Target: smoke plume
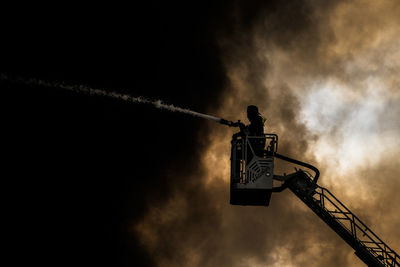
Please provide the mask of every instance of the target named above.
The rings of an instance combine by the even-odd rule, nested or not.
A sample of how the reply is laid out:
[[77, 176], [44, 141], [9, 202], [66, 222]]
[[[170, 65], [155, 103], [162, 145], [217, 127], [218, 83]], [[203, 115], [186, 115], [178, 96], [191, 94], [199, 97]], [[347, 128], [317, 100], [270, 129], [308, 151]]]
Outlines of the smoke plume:
[[[386, 242], [395, 251], [400, 251], [399, 210], [400, 144], [400, 92], [399, 88], [400, 56], [398, 48], [400, 44], [400, 5], [395, 1], [354, 1], [267, 1], [258, 1], [247, 4], [237, 1], [229, 7], [224, 22], [216, 29], [228, 80], [224, 96], [220, 106], [209, 111], [231, 119], [243, 119], [247, 104], [256, 104], [267, 119], [266, 131], [278, 133], [280, 153], [316, 165], [321, 171], [320, 185], [328, 188]], [[272, 195], [270, 208], [229, 206], [229, 140], [233, 130], [215, 126], [208, 135], [199, 137], [199, 144], [201, 170], [184, 179], [167, 203], [151, 208], [146, 216], [132, 227], [141, 237], [142, 242], [159, 266], [364, 266], [354, 254], [353, 250], [290, 192]], [[292, 167], [277, 161], [277, 172], [291, 172]]]

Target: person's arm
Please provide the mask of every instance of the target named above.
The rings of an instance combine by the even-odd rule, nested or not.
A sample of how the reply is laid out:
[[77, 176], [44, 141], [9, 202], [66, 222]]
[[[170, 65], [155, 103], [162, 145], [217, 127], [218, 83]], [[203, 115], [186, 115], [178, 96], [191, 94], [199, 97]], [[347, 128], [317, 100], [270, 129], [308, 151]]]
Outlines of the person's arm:
[[241, 131], [245, 128], [247, 127], [241, 122], [239, 121], [237, 122], [235, 122], [231, 125], [234, 127], [239, 127]]

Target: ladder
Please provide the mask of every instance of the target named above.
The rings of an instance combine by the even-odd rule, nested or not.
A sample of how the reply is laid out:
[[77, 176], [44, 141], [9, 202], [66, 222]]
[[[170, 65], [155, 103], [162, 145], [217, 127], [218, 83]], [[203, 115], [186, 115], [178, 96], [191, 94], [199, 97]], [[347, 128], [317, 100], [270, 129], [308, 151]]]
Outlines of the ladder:
[[312, 210], [316, 214], [332, 229], [355, 250], [355, 254], [368, 266], [385, 266], [400, 267], [400, 256], [386, 244], [364, 223], [355, 215], [327, 189], [318, 185], [311, 179], [310, 175], [301, 170], [297, 170], [296, 172], [290, 175], [291, 177], [284, 182], [284, 187], [288, 188]]

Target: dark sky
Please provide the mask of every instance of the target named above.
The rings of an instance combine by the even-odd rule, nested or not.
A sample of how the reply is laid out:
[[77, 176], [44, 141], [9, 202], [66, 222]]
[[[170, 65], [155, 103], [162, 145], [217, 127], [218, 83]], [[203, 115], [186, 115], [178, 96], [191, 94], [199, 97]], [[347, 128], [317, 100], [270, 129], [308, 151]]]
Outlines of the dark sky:
[[[140, 246], [136, 236], [129, 231], [130, 225], [144, 214], [148, 207], [163, 201], [169, 197], [171, 186], [175, 187], [185, 176], [198, 168], [197, 134], [208, 131], [204, 122], [184, 115], [161, 112], [151, 107], [123, 103], [116, 100], [82, 95], [57, 88], [43, 88], [39, 86], [2, 81], [2, 90], [12, 92], [11, 107], [7, 113], [11, 128], [10, 154], [16, 160], [8, 180], [8, 204], [12, 205], [12, 222], [19, 229], [16, 244], [23, 244], [23, 251], [36, 260], [55, 266], [65, 262], [87, 266], [153, 266], [152, 257]], [[144, 96], [204, 112], [208, 107], [218, 104], [224, 82], [224, 77], [218, 51], [215, 28], [222, 22], [223, 5], [200, 3], [139, 5], [71, 5], [11, 7], [12, 13], [5, 21], [7, 26], [3, 39], [1, 71], [12, 77], [23, 77], [86, 85], [98, 88], [108, 88], [135, 96]]]

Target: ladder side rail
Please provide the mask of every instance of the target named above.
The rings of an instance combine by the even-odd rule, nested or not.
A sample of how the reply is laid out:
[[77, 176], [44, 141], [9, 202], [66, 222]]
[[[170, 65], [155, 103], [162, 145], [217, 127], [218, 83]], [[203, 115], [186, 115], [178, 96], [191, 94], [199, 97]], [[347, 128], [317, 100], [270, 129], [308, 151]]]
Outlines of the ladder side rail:
[[347, 228], [332, 216], [329, 213], [329, 212], [316, 202], [314, 198], [305, 191], [301, 190], [297, 190], [297, 187], [289, 187], [300, 199], [334, 231], [347, 243], [356, 251], [360, 251], [360, 255], [364, 255], [367, 257], [361, 257], [358, 255], [363, 262], [370, 266], [387, 266], [377, 259], [378, 258], [360, 244], [348, 230]]
[[[353, 222], [353, 218], [352, 215], [353, 215], [347, 208], [346, 211], [343, 211], [341, 207], [324, 194], [324, 188], [321, 187], [322, 190], [321, 193], [317, 192], [316, 193], [321, 195], [322, 199], [324, 199], [325, 200], [321, 203], [321, 207], [325, 209], [333, 218], [338, 219], [346, 219], [350, 221], [351, 222]], [[334, 211], [332, 211], [327, 208], [325, 199], [335, 207], [337, 209]], [[337, 217], [332, 215], [332, 213], [343, 215], [345, 217]], [[350, 230], [344, 225], [343, 225], [353, 236], [354, 234], [354, 233], [350, 228]]]
[[357, 223], [357, 220], [365, 229], [364, 231], [360, 226], [360, 230], [362, 230], [362, 232], [367, 234], [369, 232], [378, 240], [382, 243], [384, 244], [384, 243], [369, 227], [363, 222], [354, 214], [342, 203], [327, 189], [325, 188], [322, 189], [329, 194], [331, 196], [345, 209], [354, 216], [354, 222]]
[[[378, 256], [379, 254], [376, 252], [380, 252], [385, 260], [385, 262], [392, 261], [392, 264], [388, 266], [396, 266], [394, 264], [400, 265], [400, 258], [398, 254], [394, 251], [385, 243], [363, 222], [355, 215], [342, 203], [327, 189], [317, 185], [317, 189], [321, 189], [321, 192], [315, 191], [320, 196], [320, 200], [321, 206], [324, 209], [354, 237], [361, 245], [365, 247], [374, 254]], [[327, 199], [334, 207], [336, 207], [340, 212], [334, 211], [332, 212], [337, 213], [345, 216], [345, 218], [338, 218], [332, 215], [329, 210], [325, 205]], [[350, 220], [350, 229], [343, 224], [337, 219], [344, 219], [346, 218]], [[370, 241], [365, 241], [360, 239], [357, 235], [357, 228], [363, 235], [363, 237], [367, 237]], [[337, 203], [336, 203], [329, 198], [329, 196], [333, 198]], [[351, 213], [351, 217], [347, 215]], [[344, 209], [345, 211], [341, 210]]]
[[[363, 245], [373, 252], [376, 255], [376, 248], [383, 253], [385, 249], [385, 244], [378, 238], [378, 243], [368, 232], [372, 233], [376, 238], [376, 235], [360, 220], [327, 189], [322, 188], [322, 196], [325, 198], [340, 211], [340, 213], [346, 217], [350, 222], [350, 229], [345, 225], [339, 221], [338, 222], [356, 239]], [[360, 240], [357, 234], [357, 230], [358, 228], [365, 238], [365, 236], [370, 240], [367, 244], [363, 244], [363, 240]], [[343, 212], [342, 209], [331, 200], [328, 195], [324, 194], [324, 191], [329, 193], [329, 195], [333, 197], [346, 211], [346, 213]], [[356, 219], [364, 226], [365, 230], [357, 224]], [[338, 218], [333, 216], [336, 220], [341, 219], [345, 218]], [[329, 210], [324, 206], [325, 209], [329, 212]], [[379, 245], [384, 244], [383, 248]], [[351, 213], [351, 216], [346, 215]], [[368, 228], [369, 232], [366, 231]]]
[[[350, 224], [350, 229], [344, 224], [340, 221], [338, 222], [343, 225], [345, 229], [347, 229], [352, 236], [358, 240], [356, 228], [356, 223], [354, 219], [355, 218], [354, 214], [326, 189], [321, 187], [322, 191], [322, 194], [323, 198], [328, 200], [337, 210], [336, 210], [332, 212], [337, 213], [342, 215], [345, 217], [340, 217], [334, 216], [332, 215], [330, 210], [324, 204], [323, 208], [329, 212], [332, 216], [334, 218], [337, 220], [341, 220], [345, 219], [349, 220]], [[334, 200], [337, 200], [338, 203], [336, 203], [330, 199], [328, 195], [324, 194], [324, 192], [326, 192], [330, 195], [334, 197]]]
[[[353, 237], [357, 238], [356, 236], [356, 232], [354, 226], [354, 218], [352, 213], [347, 209], [345, 210], [347, 211], [343, 211], [342, 208], [333, 201], [327, 196], [324, 193], [324, 188], [320, 187], [321, 189], [321, 193], [318, 192], [316, 193], [321, 195], [322, 199], [324, 199], [323, 204], [321, 202], [321, 207], [326, 211], [327, 211], [329, 215], [333, 218], [345, 228]], [[337, 209], [333, 212], [337, 214], [343, 215], [345, 217], [340, 217], [334, 216], [331, 214], [331, 210], [329, 210], [325, 204], [326, 203], [325, 199], [330, 203]], [[350, 229], [344, 224], [340, 221], [344, 219], [349, 220], [350, 224]]]
[[[342, 203], [327, 189], [322, 187], [320, 187], [322, 190], [322, 194], [324, 198], [325, 198], [338, 209], [340, 210], [342, 214], [348, 218], [362, 233], [372, 240], [372, 242], [376, 243], [380, 243], [384, 244], [384, 243], [376, 234], [372, 232], [373, 231], [355, 215]], [[332, 201], [329, 197], [330, 196], [340, 204], [341, 208]], [[352, 232], [356, 238], [357, 236], [357, 232]], [[342, 210], [343, 207], [346, 211], [345, 214]], [[375, 241], [374, 238], [375, 237], [379, 242]], [[346, 214], [351, 214], [351, 217], [350, 217]], [[325, 192], [329, 194], [329, 195], [323, 193]], [[325, 206], [323, 207], [328, 210]], [[373, 236], [369, 235], [372, 234]], [[358, 225], [361, 224], [361, 226]], [[358, 222], [359, 224], [356, 223]]]
[[324, 188], [325, 191], [343, 206], [343, 208], [344, 208], [354, 216], [354, 223], [358, 226], [357, 222], [362, 225], [365, 230], [360, 227], [358, 227], [362, 232], [366, 234], [371, 233], [374, 237], [375, 238], [380, 241], [380, 243], [384, 244], [384, 242], [373, 232], [372, 231], [366, 224], [362, 221], [353, 213], [342, 203], [331, 193], [328, 189]]
[[373, 232], [369, 231], [364, 231], [359, 225], [355, 224], [356, 227], [363, 233], [363, 237], [366, 236], [370, 239], [368, 240], [372, 240], [374, 241], [370, 241], [360, 240], [360, 243], [372, 251], [376, 253], [380, 252], [384, 258], [387, 258], [390, 254], [390, 258], [394, 258], [398, 257], [393, 250], [392, 250], [383, 242], [374, 240], [369, 234], [370, 233], [374, 234]]
[[[381, 250], [394, 255], [394, 258], [400, 259], [396, 252], [395, 252], [385, 243], [363, 222], [355, 215], [342, 203], [327, 189], [322, 187], [319, 188], [323, 189], [322, 192], [326, 192], [336, 200], [343, 208], [347, 210], [347, 212], [351, 213], [353, 217], [353, 219], [351, 220], [355, 227], [361, 231], [363, 235], [363, 237], [366, 236], [370, 239], [372, 243], [381, 248]], [[354, 234], [357, 239], [359, 239], [357, 235], [357, 231], [354, 231]], [[325, 194], [322, 195], [327, 199], [330, 200], [328, 196]], [[364, 243], [361, 239], [360, 241], [362, 243]], [[366, 243], [365, 246], [369, 247], [371, 246], [367, 246]]]

